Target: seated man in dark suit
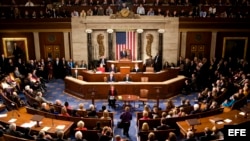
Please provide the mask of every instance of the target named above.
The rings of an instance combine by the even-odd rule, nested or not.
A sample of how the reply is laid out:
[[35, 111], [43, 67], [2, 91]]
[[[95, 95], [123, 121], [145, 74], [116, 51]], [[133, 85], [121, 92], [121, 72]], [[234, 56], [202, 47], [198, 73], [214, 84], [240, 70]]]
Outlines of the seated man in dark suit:
[[132, 73], [133, 72], [141, 72], [141, 70], [136, 62], [134, 69], [133, 67]]
[[117, 70], [114, 64], [111, 64], [111, 67], [109, 68], [109, 72], [113, 72], [116, 73], [117, 71]]
[[107, 82], [115, 82], [116, 80], [113, 74], [113, 72], [111, 72], [107, 79]]
[[131, 81], [132, 81], [131, 76], [130, 78], [129, 74], [125, 74], [127, 75], [123, 78], [123, 81], [128, 81], [126, 82]]
[[127, 58], [127, 52], [125, 48], [123, 48], [121, 52], [120, 50], [120, 59], [124, 59]]
[[166, 123], [166, 118], [161, 118], [161, 125], [157, 127], [157, 130], [165, 130], [170, 128]]

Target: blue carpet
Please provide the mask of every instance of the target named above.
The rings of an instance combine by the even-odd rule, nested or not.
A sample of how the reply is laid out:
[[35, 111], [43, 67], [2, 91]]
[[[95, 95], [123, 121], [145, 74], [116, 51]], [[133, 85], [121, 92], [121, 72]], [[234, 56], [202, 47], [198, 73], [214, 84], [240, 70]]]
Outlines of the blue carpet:
[[[52, 102], [53, 102], [57, 99], [59, 99], [63, 102], [68, 101], [70, 106], [74, 108], [77, 108], [79, 103], [84, 103], [85, 108], [88, 108], [89, 104], [91, 104], [91, 100], [87, 100], [78, 98], [65, 93], [64, 92], [64, 81], [60, 79], [55, 79], [57, 80], [52, 80], [48, 83], [47, 84], [47, 92], [45, 96], [46, 99]], [[126, 138], [122, 133], [122, 129], [117, 128], [116, 126], [118, 121], [119, 121], [119, 117], [123, 110], [120, 106], [115, 110], [108, 108], [108, 104], [107, 100], [95, 100], [95, 105], [98, 110], [101, 109], [102, 105], [106, 105], [109, 111], [115, 112], [114, 123], [115, 124], [114, 129], [114, 135], [121, 135], [122, 138]], [[132, 119], [130, 128], [129, 133], [130, 137], [129, 140], [132, 141], [137, 141], [137, 133], [136, 124], [135, 111], [143, 111], [143, 106], [139, 107], [139, 102], [135, 102], [135, 106], [136, 108], [132, 110], [133, 115], [133, 119]], [[184, 99], [189, 99], [192, 105], [194, 102], [194, 100], [197, 94], [195, 92], [194, 94], [188, 95], [182, 95], [180, 94], [171, 98], [175, 105], [180, 105], [181, 100]], [[167, 99], [163, 100], [160, 100], [160, 104], [159, 107], [163, 109], [165, 109], [165, 104], [167, 100]], [[146, 103], [152, 107], [155, 103], [156, 105], [156, 100], [150, 100]], [[124, 103], [117, 101], [117, 104], [121, 105]]]

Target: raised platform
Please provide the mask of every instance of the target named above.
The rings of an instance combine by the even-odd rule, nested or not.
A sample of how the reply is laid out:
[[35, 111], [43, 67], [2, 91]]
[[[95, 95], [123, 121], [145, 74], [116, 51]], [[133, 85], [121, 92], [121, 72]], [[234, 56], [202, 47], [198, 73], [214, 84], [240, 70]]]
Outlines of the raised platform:
[[[149, 93], [148, 98], [151, 99], [156, 99], [159, 95], [159, 99], [165, 99], [174, 96], [180, 92], [181, 88], [184, 84], [185, 78], [184, 76], [177, 76], [175, 78], [161, 82], [115, 82], [111, 83], [103, 82], [88, 82], [76, 79], [77, 78], [70, 77], [66, 77], [65, 80], [65, 92], [74, 96], [84, 99], [91, 99], [93, 95], [92, 95], [94, 90], [94, 98], [97, 99], [107, 99], [108, 91], [110, 89], [110, 85], [114, 85], [119, 95], [126, 94], [128, 94], [139, 95], [140, 91], [140, 89], [148, 89]], [[156, 88], [160, 88], [159, 87], [161, 88], [159, 93], [157, 93]]]

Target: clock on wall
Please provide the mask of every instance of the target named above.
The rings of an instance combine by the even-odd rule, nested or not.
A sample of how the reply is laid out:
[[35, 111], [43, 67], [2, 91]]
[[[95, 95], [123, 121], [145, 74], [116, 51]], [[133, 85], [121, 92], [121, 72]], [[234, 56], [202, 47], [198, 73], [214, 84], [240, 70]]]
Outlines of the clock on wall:
[[47, 41], [48, 40], [50, 42], [55, 42], [56, 38], [56, 36], [52, 34], [48, 35]]
[[200, 42], [202, 39], [202, 35], [200, 34], [196, 34], [195, 36], [195, 40], [198, 42]]
[[128, 17], [130, 13], [131, 12], [127, 9], [125, 8], [120, 11], [122, 17]]

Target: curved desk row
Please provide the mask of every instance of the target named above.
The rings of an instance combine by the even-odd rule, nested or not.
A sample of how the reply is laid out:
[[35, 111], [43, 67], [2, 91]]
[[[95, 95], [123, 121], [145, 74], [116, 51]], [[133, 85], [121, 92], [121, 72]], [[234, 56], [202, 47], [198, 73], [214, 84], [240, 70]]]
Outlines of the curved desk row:
[[65, 92], [80, 98], [87, 99], [92, 99], [94, 95], [95, 100], [96, 99], [107, 99], [109, 88], [110, 90], [110, 85], [114, 85], [118, 93], [118, 95], [127, 94], [139, 95], [140, 91], [140, 89], [148, 89], [149, 93], [148, 98], [151, 99], [157, 99], [155, 98], [163, 99], [171, 97], [177, 94], [181, 91], [182, 86], [184, 85], [185, 77], [183, 76], [179, 76], [177, 77], [166, 81], [160, 82], [115, 82], [111, 83], [103, 82], [88, 82], [76, 79], [77, 78], [70, 77], [66, 77], [65, 80]]
[[[163, 70], [160, 72], [145, 72], [137, 73], [131, 72], [130, 75], [131, 79], [132, 77], [132, 81], [136, 82], [140, 82], [141, 81], [141, 77], [148, 77], [148, 81], [151, 82], [162, 82], [166, 80], [169, 80], [178, 76], [179, 72], [179, 69], [165, 69], [167, 70]], [[108, 72], [104, 73], [93, 73], [95, 72], [88, 70], [90, 71], [82, 70], [78, 70], [78, 75], [80, 75], [82, 76], [84, 81], [91, 82], [102, 82], [104, 81], [104, 77], [108, 77], [109, 75], [109, 73]], [[115, 73], [114, 76], [116, 79], [116, 81], [122, 81], [126, 74], [124, 74], [117, 72], [119, 73]], [[76, 71], [72, 70], [72, 74], [74, 74], [74, 72]]]

